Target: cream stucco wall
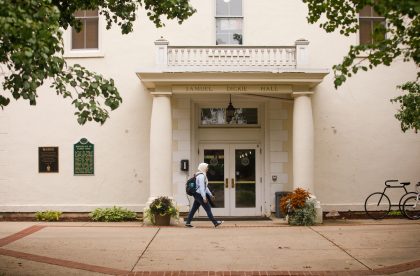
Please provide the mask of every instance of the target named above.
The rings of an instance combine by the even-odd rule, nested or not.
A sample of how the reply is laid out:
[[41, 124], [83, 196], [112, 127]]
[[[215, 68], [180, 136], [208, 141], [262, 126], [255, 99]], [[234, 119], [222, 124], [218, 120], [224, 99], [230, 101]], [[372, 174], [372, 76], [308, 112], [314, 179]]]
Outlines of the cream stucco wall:
[[[149, 196], [149, 143], [152, 97], [135, 74], [141, 68], [152, 68], [155, 64], [155, 48], [153, 42], [162, 36], [173, 45], [214, 45], [214, 2], [210, 0], [192, 0], [192, 4], [199, 11], [183, 24], [168, 22], [166, 28], [156, 29], [142, 11], [132, 34], [123, 36], [115, 25], [111, 30], [101, 32], [102, 57], [88, 58], [68, 58], [68, 64], [79, 63], [114, 80], [123, 98], [123, 105], [111, 114], [111, 118], [102, 126], [92, 123], [78, 126], [70, 100], [61, 99], [46, 85], [40, 89], [37, 106], [33, 107], [22, 101], [14, 101], [0, 113], [0, 211], [37, 211], [43, 209], [60, 209], [64, 211], [90, 211], [96, 207], [119, 205], [141, 211]], [[333, 209], [346, 210], [358, 210], [367, 194], [382, 189], [384, 180], [392, 178], [415, 182], [420, 181], [418, 162], [420, 155], [420, 136], [411, 132], [402, 133], [397, 120], [392, 117], [398, 107], [388, 101], [398, 94], [394, 86], [405, 81], [414, 79], [416, 72], [414, 65], [397, 60], [390, 68], [381, 66], [370, 72], [361, 72], [351, 78], [338, 91], [333, 88], [332, 73], [326, 76], [321, 84], [316, 87], [312, 100], [315, 133], [315, 191], [325, 210]], [[330, 68], [341, 60], [351, 44], [357, 43], [357, 36], [343, 37], [336, 33], [328, 34], [314, 25], [306, 24], [306, 6], [299, 1], [264, 0], [260, 1], [244, 0], [244, 44], [261, 46], [276, 45], [293, 45], [296, 39], [303, 38], [309, 40], [309, 68]], [[293, 182], [291, 153], [293, 104], [266, 101], [267, 130], [265, 141], [271, 141], [271, 147], [264, 159], [272, 164], [265, 164], [264, 178], [267, 182], [266, 197], [267, 207], [272, 209], [274, 191], [291, 189]], [[191, 101], [189, 97], [171, 97], [173, 120], [173, 182], [174, 199], [185, 204], [183, 185], [185, 175], [179, 171], [179, 159], [195, 160], [190, 147], [193, 141], [189, 141]], [[73, 144], [84, 137], [95, 145], [95, 176], [73, 176]], [[60, 172], [53, 174], [38, 174], [38, 146], [59, 146]], [[273, 173], [279, 174], [280, 183], [270, 183]]]

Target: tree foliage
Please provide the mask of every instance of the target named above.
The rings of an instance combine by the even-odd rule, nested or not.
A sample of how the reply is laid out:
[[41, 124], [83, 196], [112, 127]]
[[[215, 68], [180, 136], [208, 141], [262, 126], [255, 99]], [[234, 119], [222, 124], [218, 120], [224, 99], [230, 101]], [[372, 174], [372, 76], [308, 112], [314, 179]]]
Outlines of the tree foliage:
[[83, 124], [92, 120], [103, 124], [109, 116], [109, 111], [118, 108], [122, 101], [113, 79], [108, 79], [77, 64], [72, 66], [67, 65], [63, 57], [63, 49], [62, 28], [74, 27], [80, 31], [81, 23], [73, 15], [78, 10], [99, 10], [106, 20], [108, 29], [114, 24], [119, 26], [124, 35], [133, 31], [133, 23], [136, 19], [136, 13], [138, 8], [142, 7], [146, 9], [148, 18], [158, 27], [164, 26], [161, 17], [165, 16], [169, 19], [176, 19], [180, 24], [195, 12], [187, 0], [87, 0], [64, 1], [60, 0], [0, 0], [0, 78], [4, 89], [0, 93], [0, 105], [2, 109], [10, 103], [10, 94], [16, 100], [21, 99], [29, 101], [29, 105], [36, 105], [37, 90], [47, 79], [51, 79], [51, 87], [59, 95], [73, 99], [72, 103], [77, 110], [75, 114], [79, 123]]
[[[365, 6], [371, 6], [377, 14], [385, 18], [386, 26], [378, 24], [374, 30], [374, 37], [386, 37], [382, 39], [376, 39], [372, 44], [351, 46], [348, 53], [340, 64], [333, 66], [335, 77], [334, 83], [336, 88], [343, 84], [347, 79], [361, 70], [367, 71], [381, 64], [388, 66], [398, 57], [402, 57], [404, 61], [413, 61], [418, 67], [420, 63], [420, 20], [418, 16], [420, 9], [420, 2], [415, 0], [302, 0], [308, 5], [309, 13], [307, 18], [310, 23], [320, 22], [320, 27], [329, 33], [337, 30], [343, 35], [348, 36], [359, 31], [358, 14]], [[391, 100], [401, 103], [401, 110], [396, 114], [396, 118], [400, 120], [403, 132], [409, 129], [418, 131], [420, 122], [418, 114], [407, 115], [412, 111], [420, 110], [420, 101], [419, 94], [411, 92]], [[408, 91], [410, 83], [398, 86]], [[420, 72], [417, 72], [416, 86], [419, 87]], [[366, 56], [364, 59], [359, 56]], [[407, 102], [411, 105], [406, 106]]]
[[409, 82], [397, 87], [407, 92], [407, 94], [399, 96], [391, 100], [392, 102], [396, 102], [400, 104], [400, 110], [395, 116], [401, 123], [401, 129], [404, 131], [411, 129], [418, 130], [420, 129], [420, 84], [417, 82]]

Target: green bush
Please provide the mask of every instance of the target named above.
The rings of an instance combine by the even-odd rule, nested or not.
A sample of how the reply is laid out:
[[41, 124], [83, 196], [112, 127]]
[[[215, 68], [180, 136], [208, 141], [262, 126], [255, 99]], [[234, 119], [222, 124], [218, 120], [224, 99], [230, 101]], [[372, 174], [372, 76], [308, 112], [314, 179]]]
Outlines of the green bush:
[[295, 209], [292, 213], [289, 214], [289, 223], [290, 225], [299, 226], [305, 226], [314, 225], [315, 223], [316, 212], [315, 209], [315, 205], [313, 201], [306, 201], [303, 207]]
[[48, 210], [46, 211], [38, 211], [35, 216], [37, 221], [58, 221], [60, 218], [62, 214], [62, 212], [58, 211]]
[[168, 215], [174, 218], [179, 219], [179, 211], [176, 206], [174, 202], [169, 198], [165, 196], [161, 196], [153, 200], [149, 207], [144, 209], [143, 214], [144, 212], [144, 217], [148, 220], [153, 224], [155, 224], [155, 217], [153, 216], [158, 215], [163, 216]]
[[136, 213], [125, 208], [115, 206], [111, 208], [98, 208], [89, 214], [90, 218], [94, 221], [114, 222], [119, 221], [126, 221], [135, 220], [137, 215]]
[[391, 210], [388, 214], [388, 215], [393, 216], [400, 216], [403, 214], [398, 210]]

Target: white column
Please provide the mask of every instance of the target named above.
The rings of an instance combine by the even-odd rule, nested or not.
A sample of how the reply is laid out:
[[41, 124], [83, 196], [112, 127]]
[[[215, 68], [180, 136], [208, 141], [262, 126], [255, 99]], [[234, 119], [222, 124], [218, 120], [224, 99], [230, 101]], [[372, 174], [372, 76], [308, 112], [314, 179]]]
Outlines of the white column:
[[153, 92], [153, 102], [151, 118], [150, 137], [150, 196], [148, 202], [149, 205], [156, 197], [163, 196], [172, 197], [172, 127], [171, 94], [170, 92]]
[[308, 190], [311, 194], [315, 194], [314, 187], [314, 132], [312, 110], [310, 92], [305, 92], [301, 93], [293, 93], [294, 99], [293, 122], [293, 185], [294, 189], [300, 187]]

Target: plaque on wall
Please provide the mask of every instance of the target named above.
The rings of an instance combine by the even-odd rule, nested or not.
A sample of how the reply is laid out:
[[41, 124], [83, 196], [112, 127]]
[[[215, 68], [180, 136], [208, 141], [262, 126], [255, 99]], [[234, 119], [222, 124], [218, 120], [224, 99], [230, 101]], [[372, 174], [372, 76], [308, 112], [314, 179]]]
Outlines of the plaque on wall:
[[74, 175], [93, 175], [94, 173], [94, 144], [90, 143], [86, 138], [82, 138], [78, 143], [74, 144]]
[[58, 157], [59, 148], [57, 147], [39, 147], [38, 149], [39, 171], [41, 173], [55, 173], [59, 171], [59, 155]]

